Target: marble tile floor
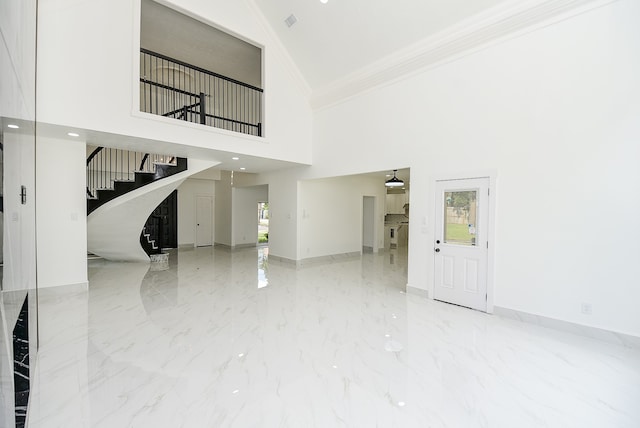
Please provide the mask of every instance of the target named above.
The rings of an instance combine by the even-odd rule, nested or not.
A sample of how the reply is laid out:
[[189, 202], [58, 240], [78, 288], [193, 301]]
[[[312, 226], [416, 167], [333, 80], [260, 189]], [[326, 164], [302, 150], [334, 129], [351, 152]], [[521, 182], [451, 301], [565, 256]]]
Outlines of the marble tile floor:
[[401, 249], [390, 253], [372, 254], [299, 268], [287, 263], [268, 261], [268, 248], [232, 251], [215, 248], [174, 251], [168, 270], [153, 270], [146, 264], [90, 261], [90, 290], [45, 295], [40, 302], [40, 346], [28, 428], [296, 427], [640, 427], [640, 351], [434, 301], [405, 292], [407, 256]]

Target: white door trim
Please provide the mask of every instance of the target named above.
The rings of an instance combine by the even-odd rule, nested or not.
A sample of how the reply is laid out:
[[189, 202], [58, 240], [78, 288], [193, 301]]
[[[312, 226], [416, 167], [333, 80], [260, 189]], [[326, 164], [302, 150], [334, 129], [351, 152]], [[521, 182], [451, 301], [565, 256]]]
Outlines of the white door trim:
[[486, 312], [490, 314], [494, 312], [494, 292], [495, 270], [495, 223], [497, 194], [496, 190], [497, 176], [497, 170], [484, 170], [468, 173], [446, 174], [439, 174], [431, 176], [430, 180], [431, 208], [431, 229], [432, 233], [426, 238], [429, 239], [428, 245], [427, 264], [430, 268], [428, 291], [428, 298], [433, 299], [435, 293], [433, 245], [434, 241], [433, 234], [437, 228], [435, 212], [437, 201], [436, 183], [439, 181], [452, 180], [461, 180], [479, 178], [489, 178], [489, 193], [488, 203], [489, 205], [487, 238], [489, 245], [487, 255], [487, 303]]

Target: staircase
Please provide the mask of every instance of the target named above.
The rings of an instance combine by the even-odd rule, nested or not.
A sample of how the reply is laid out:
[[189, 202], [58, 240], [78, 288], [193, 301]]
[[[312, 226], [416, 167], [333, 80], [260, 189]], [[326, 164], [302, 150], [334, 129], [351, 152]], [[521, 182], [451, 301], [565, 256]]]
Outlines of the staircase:
[[118, 149], [98, 147], [87, 157], [87, 221], [88, 251], [109, 260], [128, 261], [149, 261], [149, 254], [161, 252], [161, 246], [145, 224], [155, 221], [151, 215], [158, 205], [182, 183], [187, 177], [217, 164], [213, 162], [186, 159], [163, 155], [154, 155]]
[[111, 148], [98, 147], [87, 157], [87, 213], [90, 214], [101, 205], [126, 193], [165, 177], [187, 170], [187, 159], [164, 155], [152, 155], [151, 154]]

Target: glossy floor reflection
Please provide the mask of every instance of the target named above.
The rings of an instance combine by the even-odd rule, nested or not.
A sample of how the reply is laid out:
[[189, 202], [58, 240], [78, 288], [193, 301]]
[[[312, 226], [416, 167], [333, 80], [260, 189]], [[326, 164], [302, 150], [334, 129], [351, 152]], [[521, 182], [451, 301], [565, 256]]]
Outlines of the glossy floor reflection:
[[598, 341], [428, 300], [403, 291], [406, 281], [406, 254], [402, 250], [298, 267], [269, 260], [266, 248], [235, 251], [203, 248], [172, 253], [169, 270], [150, 270], [148, 265], [90, 261], [90, 292], [51, 293], [41, 298], [41, 346], [30, 413], [30, 428], [59, 427], [144, 428], [177, 427], [640, 427], [640, 352]]

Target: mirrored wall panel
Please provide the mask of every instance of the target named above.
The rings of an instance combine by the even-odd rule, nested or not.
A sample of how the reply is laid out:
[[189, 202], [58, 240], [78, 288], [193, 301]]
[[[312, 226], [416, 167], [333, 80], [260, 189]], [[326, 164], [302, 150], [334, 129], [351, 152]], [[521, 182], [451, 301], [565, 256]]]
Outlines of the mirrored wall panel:
[[36, 24], [37, 0], [2, 0], [0, 10], [0, 123], [0, 234], [2, 244], [0, 250], [0, 427], [24, 427], [27, 419], [27, 409], [37, 348], [37, 307], [35, 225], [36, 218], [35, 203], [35, 181], [36, 43]]

